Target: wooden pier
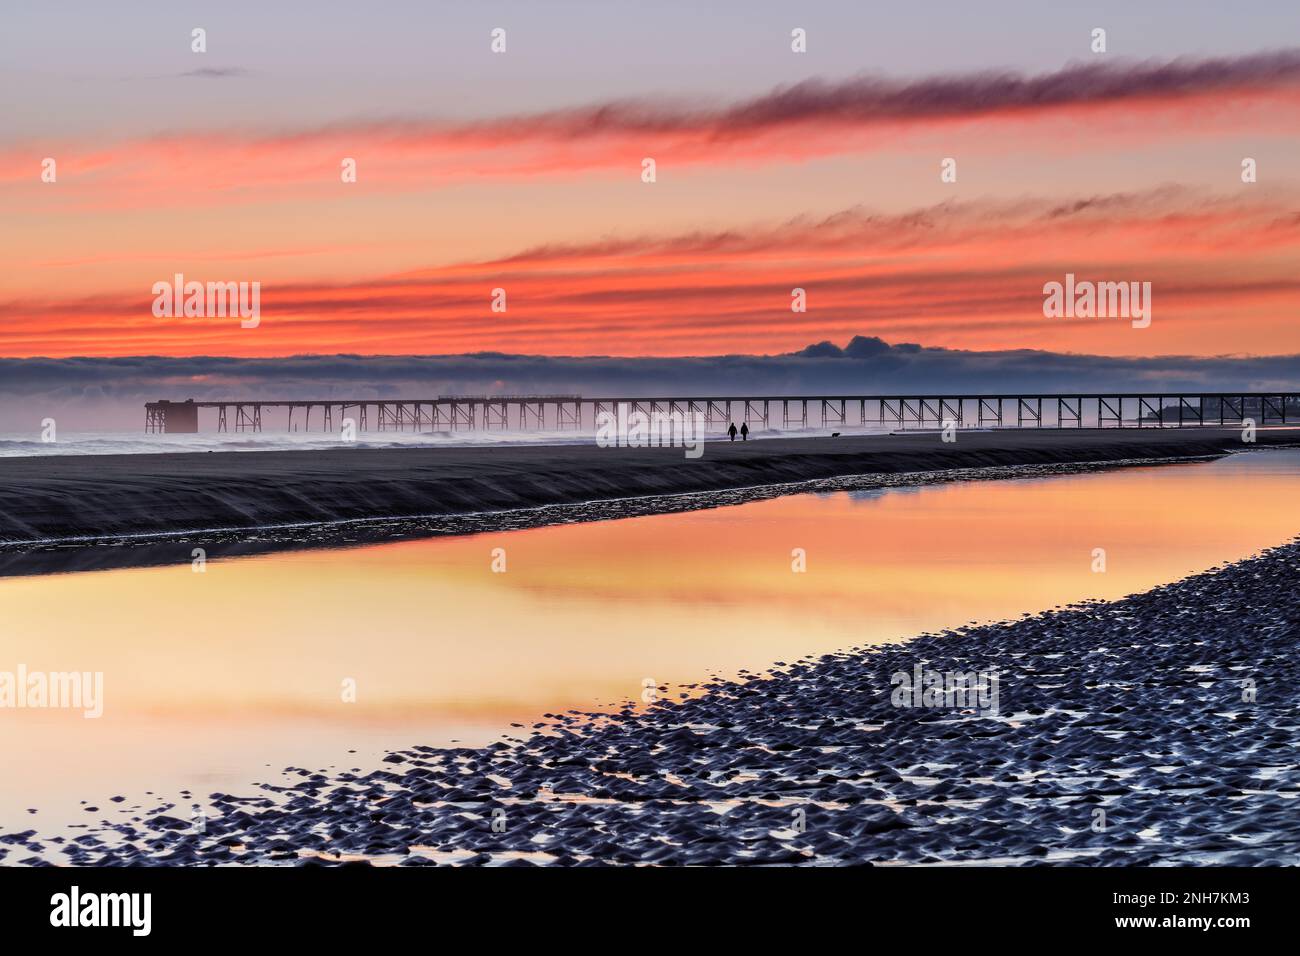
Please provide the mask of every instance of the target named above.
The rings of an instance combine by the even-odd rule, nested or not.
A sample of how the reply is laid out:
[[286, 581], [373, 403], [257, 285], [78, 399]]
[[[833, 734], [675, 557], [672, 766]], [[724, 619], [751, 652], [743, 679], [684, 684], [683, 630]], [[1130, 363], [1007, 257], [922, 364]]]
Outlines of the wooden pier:
[[709, 430], [747, 423], [752, 431], [863, 428], [897, 430], [944, 428], [950, 423], [958, 428], [1109, 428], [1239, 426], [1249, 418], [1259, 427], [1300, 422], [1300, 392], [1131, 392], [932, 395], [863, 395], [585, 398], [577, 395], [453, 395], [424, 399], [154, 401], [146, 404], [145, 431], [165, 433], [199, 432], [201, 410], [213, 410], [216, 432], [263, 432], [266, 412], [275, 411], [288, 431], [338, 432], [349, 419], [357, 431], [453, 432], [462, 430], [575, 431], [594, 429], [602, 412], [701, 419]]

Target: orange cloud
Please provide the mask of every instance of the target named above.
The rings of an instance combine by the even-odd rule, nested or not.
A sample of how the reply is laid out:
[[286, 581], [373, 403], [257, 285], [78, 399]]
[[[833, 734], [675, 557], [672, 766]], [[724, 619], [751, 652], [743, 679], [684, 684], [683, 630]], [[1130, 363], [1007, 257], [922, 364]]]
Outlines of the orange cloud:
[[[1300, 332], [1291, 320], [1300, 292], [1295, 266], [1300, 238], [1300, 204], [1280, 193], [1249, 201], [1166, 188], [1150, 192], [1056, 201], [946, 203], [901, 215], [881, 216], [856, 208], [825, 219], [798, 219], [775, 225], [673, 236], [626, 237], [590, 243], [536, 247], [508, 257], [342, 283], [281, 282], [262, 288], [262, 325], [243, 330], [236, 319], [154, 318], [149, 288], [68, 299], [10, 301], [1, 306], [0, 355], [222, 354], [248, 356], [343, 352], [430, 354], [492, 350], [544, 354], [676, 355], [787, 350], [817, 338], [838, 338], [866, 331], [896, 340], [979, 348], [1057, 348], [1105, 354], [1166, 353], [1300, 352]], [[1104, 281], [1152, 281], [1156, 313], [1152, 327], [1137, 335], [1125, 323], [1053, 322], [1042, 318], [1042, 285], [1068, 272]], [[807, 289], [809, 312], [790, 312], [793, 287]], [[507, 312], [492, 313], [489, 300], [495, 287], [507, 290]], [[232, 277], [189, 275], [199, 281]]]
[[666, 169], [751, 166], [884, 149], [903, 139], [958, 125], [976, 125], [992, 139], [1011, 132], [1049, 144], [1070, 133], [1075, 148], [1086, 149], [1174, 134], [1193, 135], [1212, 120], [1220, 133], [1233, 128], [1293, 135], [1300, 97], [1300, 51], [1290, 50], [1232, 58], [1151, 62], [1097, 61], [1030, 77], [1004, 71], [903, 81], [862, 76], [838, 82], [811, 80], [726, 106], [630, 100], [470, 123], [427, 120], [355, 122], [273, 133], [234, 129], [97, 145], [72, 142], [26, 144], [0, 153], [0, 187], [14, 203], [33, 198], [41, 156], [57, 158], [62, 183], [94, 187], [65, 196], [63, 209], [125, 209], [179, 203], [208, 205], [336, 196], [342, 158], [356, 158], [365, 184], [379, 190], [410, 190], [472, 180], [579, 176], [593, 171], [637, 175], [643, 157], [652, 156]]

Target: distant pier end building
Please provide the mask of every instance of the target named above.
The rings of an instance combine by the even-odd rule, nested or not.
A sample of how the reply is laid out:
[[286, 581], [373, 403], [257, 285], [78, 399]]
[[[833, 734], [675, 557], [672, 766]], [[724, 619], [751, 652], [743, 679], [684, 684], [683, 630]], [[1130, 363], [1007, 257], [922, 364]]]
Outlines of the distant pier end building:
[[198, 405], [192, 399], [181, 402], [163, 400], [146, 404], [146, 430], [152, 432], [190, 434], [198, 432]]

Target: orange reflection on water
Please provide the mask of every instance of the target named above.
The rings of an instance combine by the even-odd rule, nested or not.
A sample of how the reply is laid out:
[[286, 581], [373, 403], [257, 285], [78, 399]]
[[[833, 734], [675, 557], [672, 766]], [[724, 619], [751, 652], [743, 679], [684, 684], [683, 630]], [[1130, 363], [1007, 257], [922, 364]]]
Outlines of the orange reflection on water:
[[[1117, 598], [1279, 544], [1300, 532], [1300, 451], [1273, 451], [1202, 464], [1150, 467], [1046, 479], [965, 483], [884, 492], [801, 495], [707, 511], [494, 534], [222, 561], [214, 549], [205, 574], [186, 566], [0, 580], [3, 621], [0, 669], [103, 671], [106, 711], [99, 721], [66, 712], [0, 711], [0, 755], [21, 785], [0, 797], [0, 824], [22, 823], [13, 814], [55, 791], [103, 800], [107, 789], [140, 791], [178, 785], [228, 789], [272, 776], [263, 766], [371, 766], [382, 747], [489, 740], [513, 720], [530, 722], [543, 712], [639, 699], [645, 678], [672, 685], [967, 623], [1004, 619], [1088, 598]], [[492, 572], [492, 549], [505, 548], [507, 572]], [[1106, 549], [1106, 573], [1092, 571], [1095, 548]], [[806, 573], [791, 570], [796, 547], [806, 552]], [[356, 681], [356, 703], [342, 701], [344, 680]]]

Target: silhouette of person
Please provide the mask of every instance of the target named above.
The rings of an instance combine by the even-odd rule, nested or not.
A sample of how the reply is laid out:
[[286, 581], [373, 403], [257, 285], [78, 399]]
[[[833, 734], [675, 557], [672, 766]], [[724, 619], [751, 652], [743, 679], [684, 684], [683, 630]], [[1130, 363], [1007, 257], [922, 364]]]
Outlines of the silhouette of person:
[[729, 427], [728, 432], [730, 439], [733, 443], [737, 434], [737, 429], [733, 421]]
[[749, 431], [747, 423], [742, 423], [740, 434], [742, 438], [742, 441], [747, 441], [747, 438]]

